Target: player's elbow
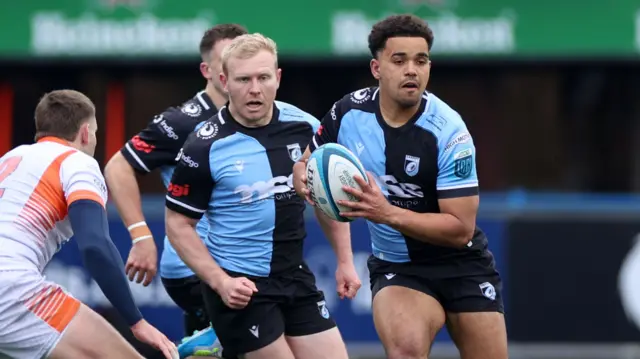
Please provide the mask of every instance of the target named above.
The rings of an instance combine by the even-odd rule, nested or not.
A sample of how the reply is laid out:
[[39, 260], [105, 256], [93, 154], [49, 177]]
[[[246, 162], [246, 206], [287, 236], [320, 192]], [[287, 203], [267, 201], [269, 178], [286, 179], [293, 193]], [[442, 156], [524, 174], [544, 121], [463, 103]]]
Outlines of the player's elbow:
[[165, 227], [166, 233], [170, 243], [173, 245], [175, 245], [176, 240], [184, 236], [185, 232], [194, 231], [197, 221], [196, 221], [170, 209], [166, 207], [165, 216]]
[[456, 248], [463, 248], [467, 247], [469, 243], [472, 239], [474, 235], [475, 227], [470, 228], [466, 226], [461, 226], [456, 232], [452, 239], [452, 245]]
[[112, 156], [112, 157], [106, 165], [104, 169], [104, 175], [108, 186], [112, 187], [114, 183], [120, 182], [123, 178], [130, 177], [135, 180], [135, 175], [131, 166], [120, 152], [118, 152]]

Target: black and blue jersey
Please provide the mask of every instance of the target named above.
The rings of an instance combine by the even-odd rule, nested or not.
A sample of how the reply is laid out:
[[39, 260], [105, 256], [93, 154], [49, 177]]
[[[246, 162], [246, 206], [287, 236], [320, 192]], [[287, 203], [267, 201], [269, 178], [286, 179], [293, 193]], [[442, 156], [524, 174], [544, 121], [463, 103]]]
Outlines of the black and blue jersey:
[[320, 124], [316, 118], [291, 105], [276, 102], [271, 123], [261, 128], [248, 128], [241, 125], [233, 118], [226, 107], [220, 110], [216, 116], [202, 124], [186, 141], [171, 180], [171, 189], [166, 198], [166, 207], [194, 219], [199, 219], [204, 215], [210, 227], [205, 242], [212, 256], [221, 267], [229, 271], [260, 277], [265, 277], [300, 266], [302, 262], [303, 241], [306, 235], [304, 220], [305, 202], [294, 192], [292, 180], [292, 169]]
[[[176, 158], [188, 135], [193, 132], [198, 124], [212, 117], [217, 113], [217, 109], [205, 91], [200, 91], [195, 96], [178, 107], [170, 107], [154, 117], [144, 129], [130, 139], [122, 148], [120, 152], [127, 161], [138, 173], [145, 174], [157, 169], [159, 169], [165, 189], [168, 185], [176, 163]], [[178, 279], [195, 275], [179, 257], [165, 236], [160, 263], [160, 275], [164, 278]], [[207, 231], [206, 222], [202, 221], [198, 225], [198, 231], [201, 235]]]
[[[335, 103], [332, 108], [323, 119], [320, 127], [309, 145], [311, 151], [325, 143], [338, 143], [348, 148], [358, 156], [366, 170], [372, 173], [384, 194], [393, 205], [421, 213], [440, 213], [438, 200], [442, 199], [477, 195], [479, 190], [475, 164], [476, 153], [472, 138], [459, 114], [432, 93], [424, 92], [418, 112], [409, 122], [398, 128], [391, 127], [383, 119], [379, 109], [378, 87], [372, 87], [359, 90], [347, 95]], [[368, 222], [371, 235], [373, 256], [389, 262], [436, 262], [486, 248], [487, 239], [478, 227], [469, 246], [465, 250], [432, 245], [405, 235], [385, 224]]]

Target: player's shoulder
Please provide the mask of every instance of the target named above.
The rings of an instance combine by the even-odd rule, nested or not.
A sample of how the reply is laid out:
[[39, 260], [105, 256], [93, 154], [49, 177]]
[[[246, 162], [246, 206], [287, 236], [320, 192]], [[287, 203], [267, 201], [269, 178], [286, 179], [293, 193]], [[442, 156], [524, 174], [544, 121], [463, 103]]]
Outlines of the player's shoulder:
[[455, 134], [463, 135], [465, 132], [468, 136], [466, 125], [461, 115], [445, 102], [432, 93], [425, 93], [425, 97], [427, 102], [423, 114], [416, 123], [416, 126], [430, 132], [439, 139], [448, 139]]
[[150, 125], [158, 126], [161, 130], [170, 131], [175, 130], [192, 131], [196, 124], [212, 116], [217, 111], [212, 103], [206, 100], [206, 94], [199, 92], [193, 97], [187, 100], [178, 106], [172, 106], [167, 108], [151, 120]]
[[224, 138], [233, 133], [233, 129], [230, 128], [230, 126], [226, 126], [227, 122], [222, 117], [221, 112], [224, 108], [215, 115], [197, 124], [194, 129], [189, 135], [183, 147], [191, 150], [198, 149], [203, 149], [211, 147], [215, 142]]
[[86, 171], [101, 175], [102, 173], [99, 164], [95, 158], [81, 151], [75, 149], [71, 149], [70, 152], [67, 157], [63, 160], [62, 165], [67, 169], [75, 170], [80, 171]]
[[294, 105], [285, 102], [279, 101], [275, 101], [275, 104], [279, 111], [279, 120], [283, 122], [300, 122], [307, 123], [313, 127], [319, 126], [320, 122], [316, 117], [301, 109]]
[[334, 104], [334, 108], [332, 108], [332, 113], [342, 114], [343, 115], [352, 110], [358, 110], [369, 113], [375, 113], [376, 109], [376, 99], [378, 95], [379, 88], [376, 86], [372, 87], [368, 87], [357, 90], [347, 94]]

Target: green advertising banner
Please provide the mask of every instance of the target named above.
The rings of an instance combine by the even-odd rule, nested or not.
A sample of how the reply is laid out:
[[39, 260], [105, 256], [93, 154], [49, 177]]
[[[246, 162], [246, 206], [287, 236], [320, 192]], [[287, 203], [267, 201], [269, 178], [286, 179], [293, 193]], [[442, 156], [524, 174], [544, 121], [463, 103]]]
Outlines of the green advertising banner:
[[9, 58], [49, 56], [133, 56], [156, 57], [196, 56], [199, 39], [205, 29], [217, 23], [236, 22], [247, 26], [251, 32], [261, 32], [275, 39], [282, 54], [288, 56], [367, 56], [367, 36], [373, 23], [392, 13], [413, 13], [428, 21], [435, 34], [434, 56], [531, 56], [535, 57], [574, 56], [634, 56], [640, 48], [640, 2], [635, 0], [586, 1], [516, 0], [275, 0], [268, 1], [252, 0], [219, 1], [215, 0], [24, 0], [5, 2], [0, 13], [0, 57]]

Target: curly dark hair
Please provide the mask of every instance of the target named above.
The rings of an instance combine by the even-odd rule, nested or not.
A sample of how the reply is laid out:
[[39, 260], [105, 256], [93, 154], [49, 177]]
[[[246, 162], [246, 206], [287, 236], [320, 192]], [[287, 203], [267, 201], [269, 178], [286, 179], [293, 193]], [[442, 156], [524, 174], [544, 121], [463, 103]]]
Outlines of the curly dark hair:
[[237, 24], [219, 24], [207, 30], [204, 34], [201, 40], [199, 48], [202, 57], [208, 56], [209, 53], [218, 41], [225, 39], [233, 39], [240, 36], [248, 33], [247, 29], [241, 25]]
[[394, 37], [423, 37], [427, 42], [429, 51], [433, 45], [434, 37], [433, 32], [425, 21], [414, 15], [410, 14], [404, 14], [402, 15], [392, 15], [378, 22], [373, 26], [368, 38], [368, 43], [369, 49], [373, 57], [377, 58], [379, 52], [385, 48], [387, 40]]

